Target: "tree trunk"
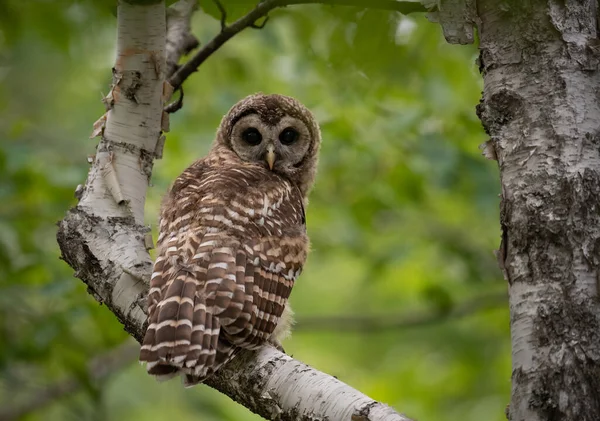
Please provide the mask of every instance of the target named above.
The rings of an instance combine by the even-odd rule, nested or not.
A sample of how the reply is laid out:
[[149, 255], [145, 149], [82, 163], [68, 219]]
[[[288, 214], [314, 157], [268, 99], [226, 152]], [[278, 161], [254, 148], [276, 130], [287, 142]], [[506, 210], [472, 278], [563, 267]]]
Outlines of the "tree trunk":
[[[151, 270], [152, 264], [147, 249], [149, 230], [144, 224], [144, 205], [155, 154], [162, 138], [163, 102], [166, 95], [164, 82], [165, 78], [166, 14], [164, 0], [140, 6], [120, 0], [118, 8], [117, 55], [113, 70], [113, 81], [110, 91], [104, 100], [107, 111], [94, 125], [92, 136], [101, 137], [86, 184], [80, 195], [80, 202], [59, 225], [58, 240], [64, 259], [77, 271], [75, 275], [83, 279], [97, 299], [111, 307], [128, 332], [134, 331], [135, 321], [145, 319], [144, 303], [147, 287], [142, 280]], [[96, 283], [95, 278], [103, 280]]]
[[478, 112], [490, 139], [487, 149], [499, 162], [502, 189], [501, 212], [502, 239], [498, 255], [500, 265], [509, 284], [513, 363], [511, 400], [508, 417], [513, 421], [563, 420], [600, 421], [600, 306], [598, 298], [598, 283], [600, 279], [600, 84], [597, 4], [595, 0], [513, 0], [502, 2], [495, 0], [478, 0], [473, 18], [478, 27], [480, 39], [480, 68], [484, 78], [484, 93]]

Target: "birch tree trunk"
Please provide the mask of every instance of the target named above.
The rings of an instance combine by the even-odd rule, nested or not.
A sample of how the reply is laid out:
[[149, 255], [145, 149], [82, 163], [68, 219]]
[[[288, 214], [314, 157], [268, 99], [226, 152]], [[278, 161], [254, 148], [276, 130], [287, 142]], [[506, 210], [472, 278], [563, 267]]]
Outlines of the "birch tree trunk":
[[64, 259], [77, 271], [75, 275], [83, 280], [97, 299], [110, 307], [129, 332], [135, 331], [136, 320], [145, 320], [144, 306], [146, 287], [143, 280], [151, 270], [152, 263], [147, 250], [150, 244], [149, 228], [144, 225], [144, 204], [155, 155], [160, 153], [161, 125], [164, 97], [169, 93], [164, 88], [165, 72], [166, 20], [164, 0], [141, 6], [120, 0], [118, 8], [118, 30], [116, 60], [113, 69], [113, 81], [110, 91], [104, 100], [107, 111], [94, 125], [92, 136], [101, 137], [86, 184], [81, 192], [78, 206], [70, 211], [59, 227], [58, 239]]
[[486, 153], [498, 159], [502, 186], [501, 221], [503, 235], [498, 257], [509, 285], [513, 360], [512, 393], [508, 416], [511, 421], [569, 420], [600, 421], [600, 306], [598, 296], [598, 284], [600, 277], [600, 84], [597, 0], [542, 0], [516, 1], [478, 0], [472, 14], [480, 35], [480, 66], [484, 79], [484, 93], [478, 112], [490, 139]]

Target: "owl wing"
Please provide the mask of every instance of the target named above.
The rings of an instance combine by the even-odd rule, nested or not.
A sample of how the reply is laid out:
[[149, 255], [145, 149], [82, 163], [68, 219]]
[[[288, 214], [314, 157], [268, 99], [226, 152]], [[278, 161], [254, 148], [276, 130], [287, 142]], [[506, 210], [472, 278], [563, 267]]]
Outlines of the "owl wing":
[[[219, 343], [220, 327], [229, 325], [239, 317], [246, 300], [243, 272], [238, 271], [238, 264], [245, 267], [245, 255], [237, 251], [239, 245], [235, 240], [224, 238], [217, 233], [205, 234], [198, 232], [184, 235], [174, 235], [167, 240], [165, 253], [157, 258], [154, 268], [149, 295], [149, 324], [140, 354], [140, 360], [147, 362], [148, 373], [159, 376], [173, 374], [179, 371], [204, 378], [215, 365], [218, 354], [229, 354], [230, 348], [224, 343]], [[219, 355], [220, 360], [226, 360], [223, 355]]]
[[249, 244], [243, 244], [247, 263], [244, 276], [246, 299], [242, 313], [234, 323], [223, 327], [223, 333], [228, 342], [236, 346], [249, 349], [254, 349], [259, 347], [271, 337], [284, 310], [295, 281], [301, 272], [306, 257], [305, 252], [305, 241], [303, 237], [280, 239], [267, 237]]
[[[244, 218], [241, 208], [233, 211], [220, 200], [207, 200], [199, 210], [200, 214], [211, 215], [194, 228], [184, 222], [198, 219], [187, 217], [184, 206], [163, 226], [161, 221], [160, 254], [155, 263], [148, 300], [149, 324], [140, 354], [140, 361], [146, 362], [149, 374], [169, 377], [180, 372], [187, 374], [187, 384], [192, 385], [201, 381], [230, 359], [240, 347], [253, 349], [260, 346], [270, 337], [284, 309], [295, 279], [299, 275], [306, 257], [307, 240], [304, 231], [304, 215], [295, 215], [302, 208], [301, 197], [292, 194], [294, 200], [265, 201], [278, 205], [265, 210], [266, 220], [257, 217], [259, 229], [252, 230], [252, 223], [244, 232], [251, 231], [251, 236], [231, 229], [233, 215]], [[276, 227], [294, 221], [301, 222], [302, 230], [288, 230], [286, 235]]]

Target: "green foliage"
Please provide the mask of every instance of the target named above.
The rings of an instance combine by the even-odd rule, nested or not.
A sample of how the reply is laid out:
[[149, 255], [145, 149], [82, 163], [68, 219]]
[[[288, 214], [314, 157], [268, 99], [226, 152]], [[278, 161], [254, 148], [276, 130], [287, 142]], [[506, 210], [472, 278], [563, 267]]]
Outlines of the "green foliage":
[[[318, 180], [306, 215], [313, 247], [306, 269], [291, 296], [298, 320], [311, 316], [378, 314], [383, 318], [426, 311], [439, 316], [441, 322], [418, 328], [392, 330], [376, 333], [299, 330], [285, 346], [297, 358], [337, 377], [375, 398], [388, 403], [415, 418], [426, 420], [503, 420], [510, 389], [510, 353], [507, 309], [478, 312], [461, 319], [443, 320], [459, 303], [482, 294], [505, 290], [492, 250], [498, 245], [498, 179], [495, 163], [483, 159], [477, 147], [485, 138], [474, 110], [480, 95], [480, 79], [474, 63], [476, 48], [446, 45], [438, 27], [421, 16], [401, 17], [393, 13], [316, 5], [291, 7], [273, 12], [265, 30], [246, 30], [218, 51], [186, 83], [185, 107], [172, 118], [163, 160], [157, 162], [147, 205], [147, 220], [155, 229], [159, 200], [172, 180], [195, 158], [206, 153], [221, 117], [239, 98], [257, 91], [294, 95], [312, 109], [322, 125], [323, 143]], [[0, 408], [32, 399], [40, 387], [71, 374], [83, 377], [88, 360], [128, 338], [114, 316], [86, 293], [85, 287], [59, 257], [54, 224], [75, 201], [73, 191], [87, 176], [86, 156], [94, 152], [95, 141], [88, 139], [92, 124], [103, 111], [101, 92], [107, 90], [113, 58], [115, 21], [108, 1], [0, 1], [0, 198]], [[178, 383], [156, 384], [137, 363], [99, 384], [89, 383], [74, 395], [26, 418], [50, 420], [123, 419], [234, 420], [254, 418], [243, 408], [204, 386], [185, 391]], [[193, 26], [204, 44], [219, 30], [219, 11], [206, 5], [207, 13], [198, 13]], [[243, 14], [248, 2], [226, 2], [229, 22]]]

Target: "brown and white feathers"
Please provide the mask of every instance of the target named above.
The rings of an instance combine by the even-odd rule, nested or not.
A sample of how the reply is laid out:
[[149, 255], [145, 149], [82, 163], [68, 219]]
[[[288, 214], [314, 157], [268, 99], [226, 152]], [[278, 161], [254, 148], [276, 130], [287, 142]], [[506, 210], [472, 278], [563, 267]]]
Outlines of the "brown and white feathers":
[[175, 181], [162, 206], [157, 252], [148, 298], [148, 327], [140, 353], [140, 361], [146, 363], [148, 372], [159, 377], [183, 374], [188, 386], [202, 381], [235, 355], [239, 349], [256, 349], [268, 341], [278, 344], [277, 334], [285, 334], [290, 327], [279, 322], [290, 312], [287, 301], [295, 281], [301, 273], [308, 251], [304, 209], [307, 203], [307, 196], [315, 177], [320, 137], [318, 125], [309, 111], [295, 99], [279, 95], [256, 94], [239, 101], [223, 119], [210, 153], [187, 168]]

